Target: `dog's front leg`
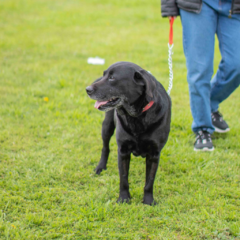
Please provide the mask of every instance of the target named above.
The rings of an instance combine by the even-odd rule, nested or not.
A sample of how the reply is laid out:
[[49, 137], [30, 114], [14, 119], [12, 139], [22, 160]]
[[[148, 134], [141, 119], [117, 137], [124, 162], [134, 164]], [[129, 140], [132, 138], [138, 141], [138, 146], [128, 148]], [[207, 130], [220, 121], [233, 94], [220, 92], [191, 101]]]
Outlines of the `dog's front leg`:
[[158, 167], [159, 162], [159, 158], [160, 156], [155, 157], [147, 156], [146, 159], [146, 181], [144, 189], [144, 196], [143, 203], [146, 204], [150, 205], [154, 205], [157, 203], [154, 201], [153, 194], [153, 186], [155, 177]]
[[114, 124], [114, 110], [111, 111], [107, 112], [106, 111], [104, 122], [103, 120], [102, 127], [102, 134], [103, 146], [100, 160], [97, 167], [95, 169], [96, 174], [100, 174], [104, 168], [104, 170], [106, 170], [109, 153], [110, 152], [109, 145], [110, 140], [114, 132], [115, 127]]
[[122, 154], [118, 149], [118, 164], [120, 179], [120, 192], [119, 197], [117, 202], [123, 203], [124, 202], [128, 203], [130, 199], [129, 186], [128, 179], [130, 160], [130, 154]]

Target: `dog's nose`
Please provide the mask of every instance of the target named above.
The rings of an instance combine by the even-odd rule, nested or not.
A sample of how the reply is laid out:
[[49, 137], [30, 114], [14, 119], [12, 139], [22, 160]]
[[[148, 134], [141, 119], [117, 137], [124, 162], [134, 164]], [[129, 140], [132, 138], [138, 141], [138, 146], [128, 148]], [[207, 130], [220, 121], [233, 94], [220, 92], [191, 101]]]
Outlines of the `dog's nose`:
[[90, 95], [94, 92], [94, 90], [92, 86], [88, 86], [86, 89], [87, 94]]

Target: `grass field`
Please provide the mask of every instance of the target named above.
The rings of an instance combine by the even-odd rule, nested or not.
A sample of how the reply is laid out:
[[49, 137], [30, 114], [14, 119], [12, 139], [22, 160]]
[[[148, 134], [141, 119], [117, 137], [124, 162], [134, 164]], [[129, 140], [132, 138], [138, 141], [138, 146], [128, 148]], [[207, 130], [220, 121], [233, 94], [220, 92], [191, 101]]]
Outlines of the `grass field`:
[[[159, 1], [127, 0], [81, 0], [34, 0], [0, 0], [0, 168], [0, 239], [167, 239], [240, 239], [240, 120], [240, 104], [239, 89], [226, 101], [222, 104], [220, 109], [231, 128], [230, 133], [223, 135], [214, 134], [215, 151], [211, 153], [194, 153], [193, 148], [194, 136], [191, 131], [191, 120], [185, 62], [182, 46], [181, 26], [179, 17], [174, 24], [174, 50], [173, 61], [174, 81], [171, 95], [173, 104], [171, 130], [169, 141], [163, 150], [154, 188], [155, 199], [159, 204], [153, 207], [142, 205], [143, 190], [145, 178], [145, 159], [132, 157], [130, 172], [130, 190], [132, 197], [131, 204], [117, 204], [119, 185], [117, 161], [117, 145], [114, 137], [111, 141], [111, 152], [107, 171], [98, 176], [93, 171], [99, 160], [101, 149], [101, 123], [105, 114], [93, 108], [94, 102], [85, 94], [85, 87], [97, 78], [111, 64], [118, 61], [132, 61], [148, 70], [167, 88], [168, 82], [167, 47], [169, 22], [161, 18]], [[103, 57], [106, 61], [105, 66], [87, 65], [87, 57]], [[214, 66], [216, 72], [220, 57], [216, 42], [216, 50]]]

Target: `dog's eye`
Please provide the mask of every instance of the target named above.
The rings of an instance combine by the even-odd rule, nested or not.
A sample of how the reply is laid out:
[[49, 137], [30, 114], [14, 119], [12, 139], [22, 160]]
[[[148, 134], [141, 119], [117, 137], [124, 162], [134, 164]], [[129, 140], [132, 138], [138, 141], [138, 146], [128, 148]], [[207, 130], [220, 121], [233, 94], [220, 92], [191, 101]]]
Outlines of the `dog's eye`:
[[109, 81], [114, 81], [115, 80], [113, 76], [114, 75], [110, 75], [109, 77]]

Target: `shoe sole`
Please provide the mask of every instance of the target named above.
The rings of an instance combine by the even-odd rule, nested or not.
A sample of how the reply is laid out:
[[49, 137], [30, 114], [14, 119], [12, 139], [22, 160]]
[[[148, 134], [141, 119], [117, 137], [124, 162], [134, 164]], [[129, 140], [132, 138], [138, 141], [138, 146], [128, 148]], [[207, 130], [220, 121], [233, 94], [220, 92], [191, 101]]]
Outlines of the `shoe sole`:
[[214, 126], [215, 130], [215, 132], [220, 133], [225, 133], [231, 130], [229, 129], [231, 128], [224, 129], [220, 129]]
[[194, 148], [194, 151], [214, 151], [214, 146], [213, 148], [209, 148], [205, 147], [200, 149]]

